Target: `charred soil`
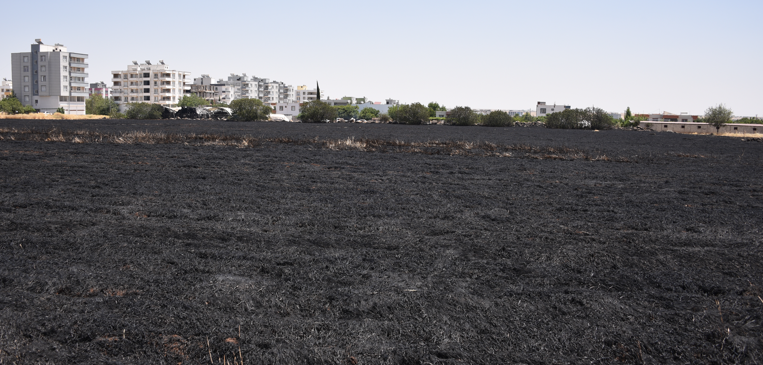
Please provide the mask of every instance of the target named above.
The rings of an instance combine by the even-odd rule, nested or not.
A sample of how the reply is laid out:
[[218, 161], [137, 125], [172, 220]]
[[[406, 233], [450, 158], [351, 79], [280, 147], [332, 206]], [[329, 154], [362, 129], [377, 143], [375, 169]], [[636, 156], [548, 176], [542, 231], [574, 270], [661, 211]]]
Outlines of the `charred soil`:
[[363, 364], [550, 363], [762, 363], [763, 354], [763, 142], [740, 139], [628, 131], [572, 131], [529, 128], [206, 122], [105, 121], [3, 121], [0, 125], [0, 363], [125, 363]]

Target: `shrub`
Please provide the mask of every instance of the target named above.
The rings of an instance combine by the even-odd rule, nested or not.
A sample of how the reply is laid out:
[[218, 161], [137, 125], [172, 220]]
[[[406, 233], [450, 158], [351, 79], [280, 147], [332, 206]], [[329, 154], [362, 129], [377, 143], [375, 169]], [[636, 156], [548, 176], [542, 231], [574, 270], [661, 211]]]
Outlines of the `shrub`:
[[567, 109], [561, 112], [554, 113], [547, 115], [545, 123], [547, 128], [566, 129], [610, 129], [615, 123], [611, 116], [606, 112], [599, 108], [588, 108], [586, 109]]
[[323, 123], [329, 121], [334, 121], [337, 117], [337, 110], [328, 104], [318, 100], [314, 100], [307, 103], [303, 104], [300, 114], [298, 117], [303, 123]]
[[95, 115], [110, 115], [114, 110], [118, 110], [119, 108], [118, 104], [113, 100], [108, 98], [104, 98], [98, 94], [92, 94], [85, 102], [86, 114]]
[[467, 107], [456, 107], [450, 111], [446, 119], [447, 122], [452, 125], [463, 126], [475, 125], [479, 120], [478, 114], [474, 112], [471, 108]]
[[181, 98], [178, 103], [178, 107], [194, 107], [205, 106], [210, 105], [208, 101], [196, 95], [190, 94], [191, 95], [186, 95]]
[[380, 112], [376, 109], [367, 107], [360, 111], [359, 117], [362, 119], [369, 120], [378, 117]]
[[56, 113], [65, 114], [65, 111], [63, 107], [59, 107], [58, 109], [57, 107]]
[[494, 111], [489, 114], [482, 117], [482, 125], [492, 127], [509, 127], [514, 126], [514, 120], [508, 113], [501, 111]]
[[382, 113], [379, 117], [381, 122], [384, 123], [388, 123], [391, 119], [392, 118], [388, 115], [390, 114]]
[[405, 104], [392, 107], [389, 110], [389, 115], [395, 122], [415, 125], [420, 125], [428, 122], [429, 118], [429, 109], [425, 106], [419, 103], [415, 103], [413, 104]]
[[356, 105], [347, 105], [343, 106], [336, 106], [334, 107], [337, 111], [338, 118], [341, 118], [346, 120], [353, 119], [357, 119], [359, 114], [359, 107]]
[[125, 113], [125, 117], [128, 119], [136, 119], [140, 120], [151, 119], [161, 119], [164, 108], [160, 105], [156, 104], [145, 103], [141, 102], [142, 103], [132, 103], [128, 104], [128, 108]]
[[270, 106], [263, 104], [259, 99], [237, 99], [231, 102], [230, 107], [232, 111], [232, 120], [243, 121], [257, 121], [268, 120], [272, 110]]

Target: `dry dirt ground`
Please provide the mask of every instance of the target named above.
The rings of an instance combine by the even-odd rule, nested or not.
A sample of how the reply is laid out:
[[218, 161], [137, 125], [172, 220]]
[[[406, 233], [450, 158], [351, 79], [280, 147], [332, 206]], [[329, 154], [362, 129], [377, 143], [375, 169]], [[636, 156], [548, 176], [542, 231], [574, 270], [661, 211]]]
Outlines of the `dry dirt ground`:
[[193, 121], [1, 121], [0, 126], [0, 364], [240, 364], [581, 364], [763, 364], [763, 143], [757, 140], [626, 131], [576, 131], [529, 128], [209, 122]]

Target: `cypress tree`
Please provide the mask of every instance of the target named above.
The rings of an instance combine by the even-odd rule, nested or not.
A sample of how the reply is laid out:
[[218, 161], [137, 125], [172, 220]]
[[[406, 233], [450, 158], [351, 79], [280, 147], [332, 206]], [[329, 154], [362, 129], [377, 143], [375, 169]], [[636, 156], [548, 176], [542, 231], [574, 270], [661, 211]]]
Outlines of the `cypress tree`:
[[319, 84], [320, 83], [316, 82], [317, 90], [317, 100], [320, 100], [321, 99], [320, 95], [320, 91]]

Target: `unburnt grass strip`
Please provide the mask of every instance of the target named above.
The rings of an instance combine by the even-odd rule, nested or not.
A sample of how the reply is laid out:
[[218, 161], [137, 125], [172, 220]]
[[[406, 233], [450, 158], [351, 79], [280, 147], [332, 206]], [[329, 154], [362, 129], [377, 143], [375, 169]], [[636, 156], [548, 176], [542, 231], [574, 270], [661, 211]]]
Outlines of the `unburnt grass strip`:
[[631, 162], [628, 158], [610, 158], [605, 155], [590, 153], [582, 149], [562, 146], [551, 147], [522, 144], [503, 145], [489, 142], [451, 141], [432, 140], [423, 142], [361, 138], [331, 139], [295, 139], [286, 137], [266, 138], [220, 134], [173, 133], [138, 131], [113, 133], [83, 130], [45, 129], [19, 129], [18, 128], [0, 128], [0, 140], [21, 141], [79, 143], [146, 144], [183, 144], [197, 146], [225, 146], [243, 148], [259, 147], [265, 144], [279, 144], [302, 145], [337, 151], [355, 151], [389, 153], [403, 153], [479, 157], [505, 157], [558, 160], [575, 160]]

